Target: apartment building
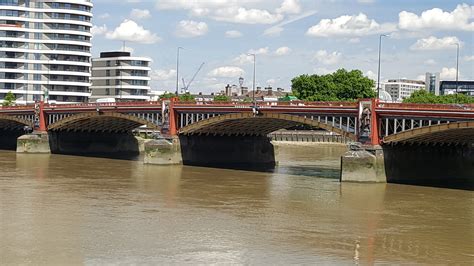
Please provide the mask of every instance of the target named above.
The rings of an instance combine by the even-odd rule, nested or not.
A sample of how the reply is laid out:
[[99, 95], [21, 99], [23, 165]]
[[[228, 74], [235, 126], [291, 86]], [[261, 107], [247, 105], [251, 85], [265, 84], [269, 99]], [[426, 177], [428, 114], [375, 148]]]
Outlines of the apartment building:
[[49, 100], [50, 102], [65, 103], [86, 102], [90, 96], [90, 74], [91, 22], [93, 5], [90, 0], [63, 0], [59, 1], [49, 0], [1, 0], [0, 5], [0, 103], [7, 93], [11, 92], [15, 95], [17, 104], [24, 104], [42, 100]]

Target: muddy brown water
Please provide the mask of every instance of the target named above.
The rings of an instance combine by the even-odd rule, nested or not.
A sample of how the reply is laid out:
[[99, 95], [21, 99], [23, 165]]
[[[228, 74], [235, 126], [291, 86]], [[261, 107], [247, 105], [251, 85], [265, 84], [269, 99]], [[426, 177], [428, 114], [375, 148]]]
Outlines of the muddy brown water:
[[316, 264], [424, 263], [429, 264], [474, 264], [473, 191], [390, 184], [368, 184], [339, 183], [339, 157], [345, 149], [337, 146], [316, 149], [300, 146], [280, 149], [280, 164], [274, 172], [261, 172], [181, 166], [165, 167], [143, 165], [140, 160], [133, 161], [58, 155], [22, 155], [0, 150], [0, 264], [41, 264], [46, 265], [99, 264]]

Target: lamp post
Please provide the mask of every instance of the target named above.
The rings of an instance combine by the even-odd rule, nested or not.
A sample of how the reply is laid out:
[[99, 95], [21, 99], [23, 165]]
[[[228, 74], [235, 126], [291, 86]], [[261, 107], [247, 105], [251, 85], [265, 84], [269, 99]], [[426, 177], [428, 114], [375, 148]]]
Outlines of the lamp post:
[[460, 45], [459, 43], [455, 43], [456, 47], [457, 45], [457, 49], [456, 66], [456, 94], [458, 93], [459, 81], [459, 55]]
[[381, 63], [381, 55], [382, 41], [382, 37], [386, 37], [389, 35], [382, 34], [380, 35], [379, 36], [379, 42], [378, 65], [378, 71], [377, 88], [377, 100], [379, 99], [380, 95], [380, 81]]
[[256, 55], [255, 53], [253, 54], [248, 54], [249, 56], [253, 56], [253, 65], [254, 63], [253, 72], [253, 85], [252, 94], [253, 98], [252, 98], [254, 106], [255, 109], [257, 107], [256, 102], [255, 94], [256, 78]]
[[179, 96], [179, 64], [180, 50], [185, 48], [179, 47], [177, 49], [177, 56], [176, 73], [176, 90], [175, 92], [176, 96]]

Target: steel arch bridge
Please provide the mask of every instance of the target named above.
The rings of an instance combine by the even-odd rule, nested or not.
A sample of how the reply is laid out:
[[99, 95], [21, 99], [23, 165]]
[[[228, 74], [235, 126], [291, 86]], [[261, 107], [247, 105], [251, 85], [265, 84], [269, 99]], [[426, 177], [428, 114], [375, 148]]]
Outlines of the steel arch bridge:
[[[261, 136], [276, 130], [303, 124], [324, 129], [346, 137], [351, 140], [372, 144], [390, 145], [419, 143], [430, 144], [442, 143], [463, 144], [474, 142], [474, 136], [471, 132], [474, 119], [474, 105], [437, 105], [382, 103], [370, 98], [356, 102], [308, 102], [260, 103], [256, 106], [250, 103], [189, 103], [173, 101], [106, 103], [96, 104], [92, 103], [84, 104], [57, 105], [41, 103], [28, 106], [0, 107], [0, 130], [18, 130], [25, 126], [31, 127], [38, 131], [110, 132], [127, 132], [140, 126], [145, 126], [153, 130], [159, 130], [168, 135], [191, 135], [200, 134], [220, 136], [220, 135]], [[441, 130], [447, 129], [442, 135]]]

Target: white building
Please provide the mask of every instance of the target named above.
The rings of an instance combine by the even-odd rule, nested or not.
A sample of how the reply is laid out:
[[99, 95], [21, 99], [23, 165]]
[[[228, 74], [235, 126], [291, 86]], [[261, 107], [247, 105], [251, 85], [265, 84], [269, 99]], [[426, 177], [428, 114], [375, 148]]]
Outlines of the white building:
[[150, 65], [151, 59], [144, 57], [132, 57], [130, 52], [104, 52], [100, 54], [100, 58], [92, 58], [92, 84], [91, 88], [92, 92], [91, 101], [95, 101], [100, 98], [114, 98], [118, 101], [147, 101], [151, 99], [149, 94], [151, 90], [150, 83], [151, 80], [150, 75], [151, 70]]
[[31, 103], [35, 101], [46, 99], [59, 102], [86, 102], [90, 94], [89, 90], [90, 66], [90, 49], [92, 6], [91, 0], [1, 0], [0, 5], [0, 102], [5, 97], [6, 93], [11, 92], [15, 95], [17, 104]]
[[401, 101], [406, 98], [407, 98], [414, 92], [418, 90], [425, 89], [425, 82], [416, 80], [400, 79], [395, 79], [391, 80], [388, 80], [384, 85], [385, 91], [390, 94], [391, 97], [393, 101]]

